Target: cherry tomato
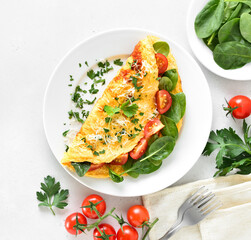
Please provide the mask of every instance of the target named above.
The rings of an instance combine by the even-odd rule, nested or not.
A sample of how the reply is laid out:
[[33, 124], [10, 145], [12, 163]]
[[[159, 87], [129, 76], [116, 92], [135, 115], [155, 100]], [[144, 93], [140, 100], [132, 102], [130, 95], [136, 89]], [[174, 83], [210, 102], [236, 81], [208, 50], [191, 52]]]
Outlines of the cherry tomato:
[[119, 156], [114, 160], [109, 164], [116, 165], [123, 165], [127, 162], [128, 158], [128, 153], [124, 153], [126, 154], [123, 154]]
[[[224, 110], [228, 110], [232, 115], [234, 118], [239, 119], [243, 119], [248, 117], [251, 113], [251, 99], [245, 96], [241, 95], [237, 95], [230, 100], [228, 104], [229, 104], [229, 108], [224, 108]], [[235, 108], [237, 109], [234, 109]]]
[[128, 225], [124, 225], [123, 228], [123, 232], [120, 227], [119, 231], [118, 229], [117, 236], [117, 240], [138, 240], [138, 234], [137, 230], [136, 230], [132, 227], [131, 227]]
[[[103, 224], [98, 225], [99, 229], [100, 227], [101, 232], [105, 232], [106, 235], [113, 235], [109, 237], [109, 240], [115, 240], [116, 238], [116, 234], [115, 229], [110, 225], [105, 223]], [[93, 239], [95, 240], [99, 240], [102, 238], [97, 238], [101, 236], [101, 235], [97, 228], [95, 228], [93, 232]]]
[[135, 205], [131, 207], [130, 207], [127, 213], [127, 218], [130, 224], [134, 227], [141, 227], [141, 226], [144, 222], [148, 222], [150, 218], [148, 211], [144, 206], [139, 205]]
[[132, 158], [136, 160], [138, 159], [146, 152], [148, 144], [146, 138], [142, 138], [139, 142], [130, 153], [129, 153]]
[[[82, 204], [82, 207], [90, 205], [90, 202], [94, 203], [94, 204], [100, 201], [103, 201], [96, 206], [96, 207], [101, 216], [105, 213], [106, 209], [106, 203], [102, 197], [98, 195], [94, 194], [92, 194], [85, 198]], [[98, 217], [96, 213], [89, 208], [82, 208], [82, 211], [86, 217], [93, 219], [97, 219]]]
[[102, 167], [106, 164], [104, 163], [98, 164], [94, 164], [92, 163], [89, 170], [87, 171], [92, 171]]
[[161, 121], [157, 118], [154, 119], [149, 121], [146, 125], [144, 129], [144, 135], [146, 139], [147, 139], [154, 134], [161, 130], [164, 126]]
[[[76, 223], [76, 215], [78, 219], [78, 222], [81, 224], [87, 224], [87, 222], [86, 218], [83, 214], [76, 212], [74, 213], [73, 213], [66, 218], [65, 223], [65, 227], [67, 231], [71, 234], [76, 235], [76, 229], [72, 227], [77, 224]], [[83, 232], [81, 231], [79, 229], [77, 234], [81, 234]]]
[[169, 110], [172, 104], [172, 100], [171, 96], [168, 91], [164, 90], [159, 90], [161, 91], [158, 91], [156, 95], [157, 107], [159, 113], [162, 114], [163, 114]]
[[158, 70], [159, 74], [163, 74], [166, 70], [168, 66], [168, 61], [166, 57], [162, 54], [161, 53], [157, 53], [156, 55], [155, 53], [156, 63], [157, 61]]

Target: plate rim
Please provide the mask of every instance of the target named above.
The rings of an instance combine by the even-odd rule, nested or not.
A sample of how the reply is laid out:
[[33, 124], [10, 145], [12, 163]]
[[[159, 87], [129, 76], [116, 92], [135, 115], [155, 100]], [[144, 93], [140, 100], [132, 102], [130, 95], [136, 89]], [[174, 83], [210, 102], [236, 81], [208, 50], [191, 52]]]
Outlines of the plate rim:
[[[45, 90], [43, 101], [43, 126], [47, 142], [55, 158], [62, 168], [76, 180], [84, 186], [97, 192], [113, 196], [122, 197], [135, 197], [142, 196], [154, 193], [162, 190], [172, 185], [187, 174], [192, 168], [198, 160], [201, 154], [197, 156], [195, 161], [188, 167], [182, 176], [178, 176], [172, 179], [169, 184], [164, 187], [157, 188], [153, 191], [151, 190], [144, 193], [136, 194], [132, 193], [128, 194], [116, 193], [112, 193], [96, 189], [92, 186], [88, 184], [81, 181], [69, 170], [61, 164], [51, 146], [46, 128], [45, 119], [45, 110], [47, 95], [52, 81], [54, 77], [60, 66], [71, 53], [77, 48], [86, 42], [90, 41], [91, 39], [99, 37], [105, 34], [114, 33], [112, 32], [128, 31], [143, 32], [147, 34], [151, 34], [167, 40], [173, 43], [183, 51], [189, 58], [199, 69], [203, 75], [205, 79], [205, 85], [207, 89], [209, 96], [209, 101], [210, 105], [208, 111], [210, 115], [210, 124], [208, 124], [208, 136], [209, 136], [212, 124], [213, 114], [212, 97], [209, 85], [205, 76], [201, 68], [190, 53], [182, 46], [164, 35], [160, 33], [146, 29], [142, 28], [113, 28], [108, 30], [102, 31], [89, 37], [85, 38], [81, 41], [68, 50], [58, 63], [51, 74]], [[206, 145], [207, 138], [205, 142]]]
[[[207, 69], [216, 75], [228, 80], [241, 81], [250, 81], [251, 79], [251, 77], [248, 77], [248, 76], [244, 78], [242, 77], [238, 77], [238, 78], [233, 75], [228, 76], [224, 75], [224, 72], [225, 71], [233, 71], [241, 69], [242, 68], [237, 69], [225, 70], [222, 72], [217, 72], [217, 69], [212, 69], [203, 61], [201, 55], [198, 53], [199, 52], [194, 50], [191, 37], [194, 33], [193, 31], [191, 34], [190, 30], [191, 24], [190, 26], [190, 21], [193, 16], [192, 11], [193, 7], [198, 0], [192, 0], [189, 5], [186, 17], [186, 34], [189, 44], [190, 48], [198, 61]], [[218, 66], [216, 63], [215, 64]], [[206, 0], [208, 1], [210, 0]], [[250, 62], [249, 64], [251, 64]]]

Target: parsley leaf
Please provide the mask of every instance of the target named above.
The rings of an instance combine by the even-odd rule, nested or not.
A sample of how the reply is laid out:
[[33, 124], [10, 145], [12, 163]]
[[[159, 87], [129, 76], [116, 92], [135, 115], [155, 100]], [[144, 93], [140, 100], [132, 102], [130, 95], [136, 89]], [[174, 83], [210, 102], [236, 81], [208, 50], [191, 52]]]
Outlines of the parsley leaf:
[[62, 135], [65, 137], [67, 136], [67, 133], [71, 130], [67, 130], [65, 131], [64, 131]]
[[73, 116], [78, 122], [83, 123], [84, 123], [84, 120], [80, 118], [79, 113], [80, 112], [73, 112], [71, 109], [68, 113], [69, 117], [69, 119], [72, 119]]
[[106, 123], [108, 123], [112, 121], [112, 118], [110, 117], [106, 117], [105, 120]]
[[122, 59], [116, 59], [115, 61], [114, 59], [114, 64], [120, 66], [124, 65], [122, 64], [124, 63], [120, 60]]
[[86, 99], [84, 102], [86, 104], [91, 105], [95, 102], [96, 98], [96, 97], [91, 101], [90, 101]]
[[[55, 178], [54, 178], [50, 176], [46, 176], [48, 177], [44, 178], [44, 183], [41, 183], [41, 190], [44, 192], [36, 192], [37, 198], [37, 200], [41, 202], [41, 203], [38, 204], [38, 206], [44, 206], [49, 207], [53, 214], [54, 216], [55, 214], [55, 213], [52, 208], [53, 206], [58, 208], [63, 209], [69, 204], [64, 201], [68, 198], [69, 192], [70, 191], [61, 189], [60, 184], [59, 182], [55, 182]], [[52, 200], [53, 198], [53, 202]]]
[[143, 86], [139, 86], [138, 88], [137, 83], [138, 79], [134, 77], [132, 77], [132, 82], [136, 90], [139, 91], [142, 87], [143, 89]]
[[106, 133], [110, 131], [109, 129], [105, 128], [103, 128], [104, 132]]
[[251, 173], [251, 137], [249, 134], [249, 130], [251, 125], [247, 126], [245, 119], [243, 122], [244, 141], [240, 138], [232, 128], [226, 129], [226, 128], [219, 130], [215, 130], [217, 132], [211, 131], [208, 142], [203, 152], [203, 155], [208, 156], [212, 154], [215, 150], [219, 150], [216, 156], [216, 166], [219, 170], [215, 174], [216, 177], [218, 175], [223, 176], [225, 175], [234, 169], [239, 169], [239, 174], [247, 174]]
[[95, 89], [94, 84], [92, 84], [91, 86], [91, 90], [90, 88], [89, 91], [91, 94], [97, 94], [99, 91], [99, 89]]
[[113, 116], [115, 114], [120, 112], [120, 108], [118, 107], [114, 107], [114, 108], [110, 106], [106, 105], [104, 106], [104, 110], [109, 116]]
[[87, 76], [91, 79], [94, 79], [96, 75], [93, 69], [91, 69], [91, 70], [87, 72]]
[[129, 105], [130, 101], [128, 99], [126, 102], [121, 105], [121, 109], [123, 112], [127, 117], [131, 117], [135, 115], [138, 109], [138, 105], [134, 103], [134, 104]]

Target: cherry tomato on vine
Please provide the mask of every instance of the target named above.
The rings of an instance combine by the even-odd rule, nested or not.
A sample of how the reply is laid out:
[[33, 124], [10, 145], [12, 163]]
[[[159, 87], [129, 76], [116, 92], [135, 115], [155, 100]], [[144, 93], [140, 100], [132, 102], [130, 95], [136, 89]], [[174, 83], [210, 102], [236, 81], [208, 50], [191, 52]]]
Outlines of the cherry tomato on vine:
[[224, 107], [224, 110], [228, 111], [227, 115], [230, 113], [234, 118], [239, 119], [243, 119], [248, 117], [251, 113], [251, 99], [245, 96], [241, 95], [238, 95], [234, 97], [228, 102], [228, 107]]
[[156, 53], [158, 54], [155, 54], [156, 61], [158, 68], [158, 70], [159, 74], [163, 74], [166, 70], [168, 66], [168, 61], [166, 57], [164, 57], [166, 56], [160, 53]]
[[95, 204], [95, 203], [100, 202], [98, 205], [96, 207], [101, 217], [105, 213], [106, 209], [106, 203], [102, 197], [98, 195], [94, 194], [92, 194], [85, 198], [82, 204], [82, 211], [85, 216], [92, 219], [97, 219], [98, 217], [98, 216], [94, 210], [93, 211], [89, 208], [83, 208], [83, 206], [87, 206], [90, 205], [90, 201], [91, 202]]
[[123, 232], [120, 227], [119, 231], [118, 229], [117, 236], [117, 240], [138, 240], [138, 234], [137, 230], [132, 227], [128, 225], [125, 225], [121, 228], [123, 228]]
[[163, 128], [164, 128], [164, 126], [161, 121], [157, 118], [154, 119], [149, 121], [146, 125], [144, 129], [144, 135], [146, 139], [147, 139], [154, 134], [158, 132]]
[[[72, 227], [77, 224], [76, 223], [76, 218], [78, 218], [78, 222], [81, 224], [87, 224], [87, 222], [86, 218], [83, 214], [76, 212], [74, 213], [73, 213], [66, 218], [65, 223], [65, 227], [67, 231], [71, 234], [76, 235], [76, 229]], [[81, 231], [79, 229], [77, 234], [81, 234], [83, 232]]]
[[148, 210], [143, 206], [141, 205], [135, 205], [131, 207], [130, 207], [127, 213], [127, 218], [130, 224], [134, 227], [142, 227], [142, 224], [149, 221], [150, 218]]
[[172, 104], [172, 100], [171, 96], [168, 91], [164, 90], [161, 90], [156, 93], [156, 99], [158, 112], [161, 114], [163, 114], [169, 110]]
[[[116, 240], [116, 233], [115, 229], [110, 225], [105, 223], [103, 224], [98, 225], [99, 228], [101, 232], [106, 234], [107, 235], [112, 235], [110, 236], [109, 236], [109, 240]], [[101, 235], [97, 228], [95, 228], [93, 232], [93, 239], [95, 240], [99, 240], [102, 238], [99, 238]]]
[[143, 154], [146, 152], [148, 144], [147, 140], [144, 138], [142, 138], [139, 142], [130, 153], [129, 153], [131, 157], [135, 160], [139, 159], [142, 155], [143, 157]]

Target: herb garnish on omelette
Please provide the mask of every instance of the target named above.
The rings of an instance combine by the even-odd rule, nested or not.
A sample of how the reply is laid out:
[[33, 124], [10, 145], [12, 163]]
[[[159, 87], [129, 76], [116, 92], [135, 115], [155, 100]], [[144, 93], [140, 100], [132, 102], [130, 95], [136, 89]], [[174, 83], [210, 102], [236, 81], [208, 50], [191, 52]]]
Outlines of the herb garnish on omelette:
[[123, 181], [123, 175], [127, 174], [133, 177], [138, 177], [139, 174], [148, 174], [156, 170], [161, 166], [162, 162], [172, 151], [175, 145], [182, 123], [182, 119], [185, 112], [185, 96], [182, 90], [180, 78], [178, 74], [176, 62], [169, 50], [169, 45], [153, 36], [148, 36], [137, 44], [133, 52], [126, 62], [107, 86], [102, 96], [95, 104], [92, 110], [62, 159], [62, 164], [77, 172], [78, 176], [86, 176], [99, 178], [110, 177], [114, 182], [119, 182]]

